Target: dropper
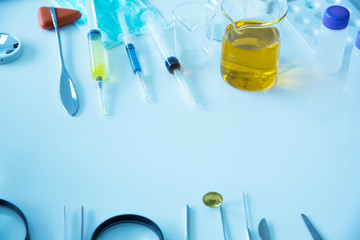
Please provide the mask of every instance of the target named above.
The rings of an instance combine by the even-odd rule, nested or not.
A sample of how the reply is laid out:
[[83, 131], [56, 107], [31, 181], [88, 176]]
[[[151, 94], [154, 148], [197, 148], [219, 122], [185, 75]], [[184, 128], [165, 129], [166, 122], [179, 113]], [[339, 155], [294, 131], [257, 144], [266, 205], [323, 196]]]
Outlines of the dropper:
[[[140, 88], [145, 101], [147, 102], [151, 101], [151, 99], [148, 88], [143, 75], [142, 69], [135, 50], [135, 47], [132, 40], [123, 12], [119, 10], [117, 13], [118, 20], [122, 31], [124, 43], [125, 43], [125, 47], [133, 72], [137, 77], [139, 81]], [[118, 39], [119, 38], [121, 38], [119, 33]]]
[[107, 114], [104, 95], [103, 90], [103, 82], [106, 77], [106, 73], [104, 52], [104, 48], [102, 44], [101, 32], [98, 28], [96, 18], [96, 13], [94, 4], [94, 0], [85, 0], [86, 5], [88, 25], [90, 29], [87, 35], [89, 46], [90, 55], [91, 73], [92, 77], [97, 83], [99, 94], [99, 98], [101, 109], [103, 114]]
[[162, 39], [163, 34], [162, 33], [162, 29], [158, 21], [156, 21], [156, 17], [154, 13], [150, 10], [145, 10], [141, 17], [144, 22], [145, 22], [148, 29], [160, 51], [161, 55], [164, 59], [165, 65], [170, 74], [173, 74], [179, 82], [189, 102], [195, 107], [196, 103], [193, 97], [181, 72], [181, 67], [180, 63], [176, 57], [169, 54], [165, 44]]

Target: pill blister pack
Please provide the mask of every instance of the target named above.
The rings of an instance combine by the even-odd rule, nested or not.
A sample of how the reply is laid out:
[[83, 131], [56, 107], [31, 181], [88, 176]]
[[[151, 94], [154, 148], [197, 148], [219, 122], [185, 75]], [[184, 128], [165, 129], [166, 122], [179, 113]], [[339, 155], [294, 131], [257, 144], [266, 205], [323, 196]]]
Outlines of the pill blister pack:
[[299, 44], [307, 58], [312, 59], [314, 55], [314, 51], [320, 30], [323, 14], [328, 7], [334, 5], [339, 5], [347, 8], [350, 13], [350, 20], [348, 28], [347, 47], [352, 47], [354, 44], [356, 39], [357, 33], [360, 29], [360, 0], [299, 0], [291, 1], [289, 0], [288, 5], [288, 13], [285, 21], [287, 25], [286, 30], [293, 41], [297, 44]]

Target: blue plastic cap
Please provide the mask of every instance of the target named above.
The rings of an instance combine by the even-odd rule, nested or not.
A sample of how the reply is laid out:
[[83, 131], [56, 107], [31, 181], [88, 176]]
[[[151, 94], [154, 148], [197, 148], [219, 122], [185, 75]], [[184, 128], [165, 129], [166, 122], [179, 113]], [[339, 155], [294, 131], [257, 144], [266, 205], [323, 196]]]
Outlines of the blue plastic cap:
[[355, 45], [359, 50], [360, 48], [360, 32], [359, 30], [355, 44]]
[[350, 16], [350, 12], [344, 7], [335, 5], [327, 8], [324, 14], [323, 19], [323, 25], [328, 28], [334, 30], [340, 30], [345, 29], [348, 25]]

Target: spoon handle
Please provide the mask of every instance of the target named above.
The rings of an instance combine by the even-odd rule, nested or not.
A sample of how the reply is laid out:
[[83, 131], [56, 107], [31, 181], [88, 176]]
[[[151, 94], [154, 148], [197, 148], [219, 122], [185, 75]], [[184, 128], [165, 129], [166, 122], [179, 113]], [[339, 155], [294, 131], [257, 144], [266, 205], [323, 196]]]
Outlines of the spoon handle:
[[60, 59], [62, 67], [65, 67], [63, 57], [62, 50], [62, 46], [61, 42], [60, 35], [58, 27], [57, 19], [55, 9], [52, 5], [52, 7], [50, 7], [50, 11], [54, 28], [56, 34], [58, 45], [59, 52], [60, 56]]

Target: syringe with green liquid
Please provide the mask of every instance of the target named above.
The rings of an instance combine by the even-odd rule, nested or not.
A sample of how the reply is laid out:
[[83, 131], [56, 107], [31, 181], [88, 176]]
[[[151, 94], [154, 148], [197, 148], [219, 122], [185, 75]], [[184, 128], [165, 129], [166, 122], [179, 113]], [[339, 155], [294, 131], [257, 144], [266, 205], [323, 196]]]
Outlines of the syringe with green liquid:
[[98, 85], [99, 95], [102, 113], [105, 114], [107, 113], [104, 99], [103, 90], [103, 81], [105, 80], [106, 76], [105, 58], [104, 53], [104, 48], [102, 44], [101, 32], [97, 27], [95, 8], [93, 0], [86, 0], [87, 15], [88, 23], [90, 29], [87, 35], [89, 45], [90, 57], [91, 77], [96, 81]]

